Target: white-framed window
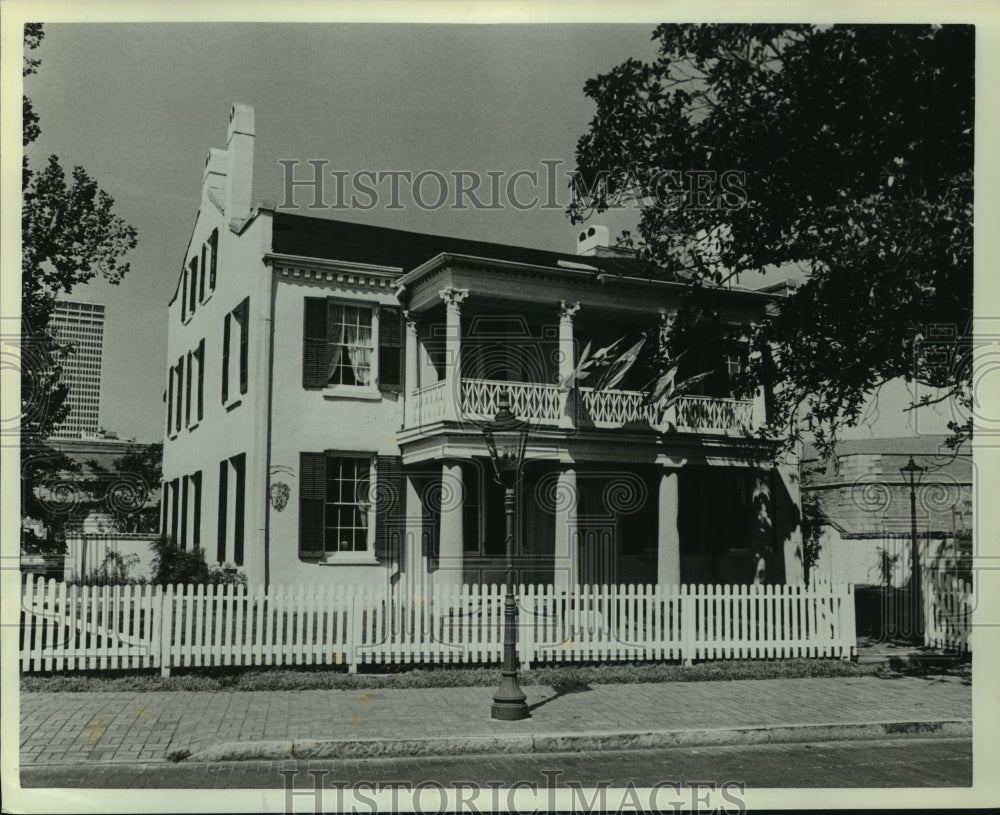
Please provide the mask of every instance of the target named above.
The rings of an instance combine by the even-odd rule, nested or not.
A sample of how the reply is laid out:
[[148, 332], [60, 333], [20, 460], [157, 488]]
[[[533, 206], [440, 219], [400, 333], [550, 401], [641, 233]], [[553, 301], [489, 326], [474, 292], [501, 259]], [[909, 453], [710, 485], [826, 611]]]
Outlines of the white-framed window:
[[325, 453], [300, 453], [300, 524], [299, 547], [301, 557], [322, 560], [346, 555], [349, 560], [353, 556], [372, 553], [374, 542], [371, 500], [374, 471], [374, 455], [359, 453], [323, 452]]
[[304, 301], [303, 360], [303, 386], [307, 388], [327, 388], [347, 394], [401, 389], [402, 385], [402, 310], [395, 306], [382, 306], [368, 302], [355, 302], [323, 297], [307, 297]]

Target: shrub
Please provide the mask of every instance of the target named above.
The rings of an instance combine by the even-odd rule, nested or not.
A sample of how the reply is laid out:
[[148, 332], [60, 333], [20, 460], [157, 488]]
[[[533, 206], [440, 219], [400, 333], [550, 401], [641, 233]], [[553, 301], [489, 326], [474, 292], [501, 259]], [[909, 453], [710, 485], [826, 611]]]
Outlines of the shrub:
[[144, 577], [136, 577], [131, 574], [132, 569], [139, 563], [140, 557], [134, 553], [124, 557], [118, 552], [112, 550], [105, 553], [104, 559], [99, 567], [91, 573], [66, 582], [89, 586], [145, 585], [147, 581]]
[[235, 567], [227, 563], [209, 566], [205, 559], [204, 550], [198, 546], [188, 550], [179, 548], [172, 536], [163, 536], [151, 544], [154, 554], [152, 568], [153, 582], [159, 585], [174, 584], [222, 584], [247, 585], [246, 576], [237, 572]]

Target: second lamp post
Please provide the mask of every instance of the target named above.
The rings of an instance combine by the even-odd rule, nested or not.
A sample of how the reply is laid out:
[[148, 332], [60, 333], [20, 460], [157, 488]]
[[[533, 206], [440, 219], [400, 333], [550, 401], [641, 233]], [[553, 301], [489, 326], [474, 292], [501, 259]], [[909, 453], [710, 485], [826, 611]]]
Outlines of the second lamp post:
[[525, 695], [518, 683], [518, 659], [517, 654], [518, 612], [514, 589], [513, 559], [515, 544], [515, 529], [516, 489], [521, 473], [526, 445], [528, 428], [525, 423], [518, 420], [511, 410], [509, 393], [503, 390], [498, 397], [498, 409], [494, 421], [484, 427], [483, 432], [497, 481], [505, 490], [506, 539], [504, 544], [506, 552], [503, 645], [503, 661], [500, 686], [494, 694], [491, 715], [493, 719], [512, 721], [526, 718], [530, 716]]

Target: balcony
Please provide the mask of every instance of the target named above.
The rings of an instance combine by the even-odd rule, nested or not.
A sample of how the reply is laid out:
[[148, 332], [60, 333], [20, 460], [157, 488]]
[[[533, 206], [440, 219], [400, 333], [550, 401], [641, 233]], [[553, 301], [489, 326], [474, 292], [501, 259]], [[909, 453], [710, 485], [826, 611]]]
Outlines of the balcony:
[[682, 432], [705, 434], [742, 435], [754, 426], [753, 401], [697, 396], [683, 397], [661, 417], [656, 416], [653, 406], [643, 404], [643, 395], [640, 391], [580, 389], [573, 398], [555, 385], [463, 378], [457, 390], [446, 379], [417, 389], [407, 397], [405, 429], [415, 429], [446, 421], [479, 423], [492, 420], [498, 409], [499, 395], [505, 391], [509, 394], [512, 410], [518, 418], [540, 428], [567, 429], [593, 428], [598, 429], [637, 428], [669, 422]]

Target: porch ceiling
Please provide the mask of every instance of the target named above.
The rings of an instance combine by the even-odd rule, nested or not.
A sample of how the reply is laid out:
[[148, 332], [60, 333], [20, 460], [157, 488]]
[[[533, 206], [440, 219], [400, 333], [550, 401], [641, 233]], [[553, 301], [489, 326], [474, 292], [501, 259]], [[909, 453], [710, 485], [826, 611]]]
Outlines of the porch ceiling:
[[[463, 256], [443, 254], [404, 275], [399, 281], [401, 298], [411, 312], [423, 313], [440, 303], [439, 291], [445, 288], [469, 289], [470, 301], [485, 305], [509, 305], [513, 300], [526, 308], [555, 307], [560, 301], [579, 302], [591, 313], [656, 315], [660, 310], [676, 310], [685, 286], [678, 282], [613, 276], [601, 272], [595, 267], [587, 268], [586, 258], [581, 258], [580, 268], [557, 268]], [[735, 320], [755, 316], [774, 296], [751, 292], [732, 291], [728, 293], [728, 309]]]

